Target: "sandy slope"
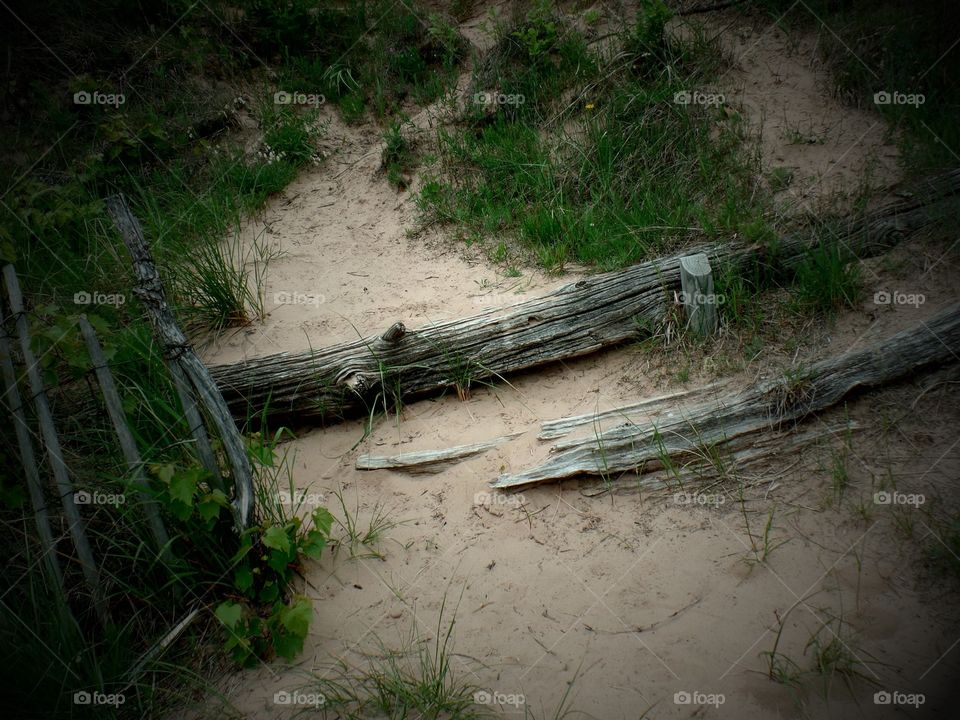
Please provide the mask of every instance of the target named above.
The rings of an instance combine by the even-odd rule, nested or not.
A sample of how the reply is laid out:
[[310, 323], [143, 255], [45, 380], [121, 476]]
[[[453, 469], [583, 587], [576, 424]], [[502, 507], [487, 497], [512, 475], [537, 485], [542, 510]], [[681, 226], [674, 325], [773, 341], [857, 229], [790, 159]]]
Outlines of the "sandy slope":
[[[911, 523], [917, 540], [931, 532], [917, 512], [871, 504], [873, 486], [890, 473], [901, 490], [945, 496], [955, 489], [960, 456], [952, 433], [958, 414], [949, 383], [934, 388], [911, 406], [920, 389], [905, 385], [851, 403], [846, 412], [866, 426], [845, 452], [840, 441], [787, 459], [756, 477], [743, 510], [731, 494], [716, 506], [681, 506], [670, 493], [591, 498], [580, 495], [577, 482], [531, 489], [514, 496], [493, 495], [486, 486], [500, 471], [527, 468], [547, 452], [535, 439], [539, 421], [608, 407], [676, 389], [677, 366], [627, 347], [476, 389], [467, 403], [450, 396], [409, 405], [399, 418], [381, 419], [364, 442], [361, 421], [310, 432], [291, 443], [297, 484], [338, 512], [332, 491], [339, 489], [363, 523], [381, 502], [401, 525], [385, 533], [384, 559], [349, 559], [347, 551], [310, 567], [304, 592], [315, 600], [316, 615], [307, 650], [293, 669], [278, 663], [230, 676], [222, 687], [230, 702], [248, 718], [286, 717], [292, 713], [273, 704], [273, 692], [306, 686], [306, 671], [322, 675], [337, 658], [360, 664], [383, 645], [397, 649], [415, 628], [422, 638], [435, 639], [441, 604], [447, 602], [446, 624], [456, 611], [454, 670], [462, 679], [511, 700], [520, 695], [536, 717], [551, 716], [571, 681], [574, 707], [598, 718], [665, 717], [895, 717], [896, 710], [872, 703], [877, 688], [927, 694], [923, 711], [950, 700], [942, 693], [959, 665], [957, 609], [937, 594], [943, 578], [926, 576], [901, 525]], [[515, 280], [441, 237], [407, 238], [416, 214], [408, 193], [397, 194], [378, 171], [380, 142], [372, 129], [346, 127], [331, 117], [328, 163], [301, 176], [248, 232], [265, 232], [288, 253], [271, 266], [267, 287], [268, 319], [207, 349], [212, 363], [326, 344], [383, 329], [397, 319], [413, 326], [473, 312], [480, 303], [504, 300], [516, 292], [539, 293], [562, 281], [527, 270]], [[791, 39], [723, 13], [708, 19], [728, 36], [740, 63], [720, 85], [762, 130], [765, 164], [796, 167], [795, 184], [783, 194], [787, 205], [855, 185], [873, 155], [878, 177], [890, 179], [895, 157], [874, 117], [841, 107], [829, 98], [821, 69], [810, 66], [814, 38]], [[952, 259], [934, 242], [870, 263], [864, 274], [870, 294], [884, 288], [928, 293], [922, 307], [879, 308], [869, 301], [831, 329], [809, 333], [796, 352], [799, 359], [838, 352], [913, 323], [949, 302]], [[763, 652], [773, 648], [778, 618], [787, 618], [780, 649], [805, 667], [812, 663], [803, 646], [830, 615], [843, 618], [842, 644], [853, 656], [885, 663], [865, 672], [878, 686], [857, 682], [849, 692], [838, 675], [828, 688], [809, 680], [805, 694], [768, 680]], [[430, 476], [355, 471], [357, 453], [387, 454], [461, 444], [521, 430], [526, 434], [499, 448]], [[851, 481], [843, 502], [833, 502], [830, 482], [831, 449], [845, 453]], [[746, 383], [792, 358], [767, 355], [732, 374], [731, 383]], [[747, 562], [771, 511], [776, 548], [763, 564]], [[716, 379], [710, 363], [685, 357], [690, 387]], [[675, 703], [678, 692], [724, 695], [718, 706]], [[825, 141], [791, 145], [786, 129], [800, 125]], [[275, 303], [274, 293], [322, 296], [323, 303]], [[523, 706], [500, 706], [506, 716], [522, 716]], [[865, 498], [868, 518], [854, 513], [857, 498]]]

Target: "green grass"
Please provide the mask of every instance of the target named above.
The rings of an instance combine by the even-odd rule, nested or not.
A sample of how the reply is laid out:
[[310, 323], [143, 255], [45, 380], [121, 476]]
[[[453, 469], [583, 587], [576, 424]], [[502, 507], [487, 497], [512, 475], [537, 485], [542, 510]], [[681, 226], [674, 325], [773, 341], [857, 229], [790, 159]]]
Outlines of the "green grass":
[[491, 709], [473, 702], [480, 688], [460, 677], [470, 669], [468, 664], [459, 672], [460, 664], [453, 659], [453, 634], [456, 618], [456, 609], [449, 623], [445, 622], [446, 596], [438, 614], [433, 640], [424, 639], [416, 625], [412, 626], [409, 635], [403, 639], [399, 649], [390, 648], [382, 639], [377, 638], [378, 647], [365, 666], [351, 667], [342, 663], [319, 675], [311, 686], [319, 690], [326, 699], [325, 709], [336, 713], [338, 717], [355, 718], [381, 717], [393, 720], [410, 718], [468, 720], [491, 717]]
[[418, 203], [428, 220], [455, 223], [486, 237], [509, 235], [547, 268], [561, 268], [570, 260], [608, 269], [631, 264], [688, 240], [691, 235], [715, 237], [737, 232], [747, 236], [765, 232], [765, 210], [753, 186], [757, 157], [745, 152], [739, 119], [718, 107], [676, 103], [675, 94], [707, 86], [710, 72], [723, 65], [719, 50], [700, 35], [684, 43], [661, 35], [657, 3], [647, 3], [647, 16], [622, 34], [623, 53], [610, 58], [599, 55], [561, 14], [549, 9], [536, 10], [501, 29], [498, 42], [479, 65], [473, 86], [485, 100], [490, 92], [505, 100], [502, 104], [471, 103], [460, 126], [439, 131], [440, 158], [436, 170], [425, 179]]
[[854, 257], [839, 243], [823, 242], [814, 249], [808, 252], [796, 269], [792, 290], [795, 307], [801, 311], [809, 311], [832, 315], [843, 309], [855, 307], [862, 297], [862, 287], [859, 265]]

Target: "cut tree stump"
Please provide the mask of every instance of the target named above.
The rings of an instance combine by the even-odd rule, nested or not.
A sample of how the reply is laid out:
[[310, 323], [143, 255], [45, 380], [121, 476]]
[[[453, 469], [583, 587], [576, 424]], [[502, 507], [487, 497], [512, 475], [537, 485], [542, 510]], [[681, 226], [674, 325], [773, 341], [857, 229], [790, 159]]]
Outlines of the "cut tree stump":
[[756, 263], [774, 264], [789, 273], [822, 241], [837, 241], [858, 258], [881, 254], [911, 234], [954, 211], [960, 187], [960, 170], [938, 176], [916, 187], [913, 196], [870, 213], [831, 232], [800, 233], [783, 238], [773, 249], [740, 241], [706, 246], [611, 273], [598, 274], [564, 286], [544, 296], [464, 318], [397, 333], [391, 331], [313, 351], [282, 353], [210, 368], [234, 418], [243, 422], [266, 411], [268, 418], [293, 425], [333, 421], [366, 413], [396, 397], [409, 400], [455, 388], [465, 394], [471, 382], [588, 354], [638, 337], [638, 324], [657, 322], [665, 316], [674, 290], [680, 289], [680, 258], [701, 251], [714, 267], [746, 267]]
[[958, 302], [916, 326], [866, 348], [823, 360], [748, 389], [687, 408], [679, 417], [659, 423], [628, 424], [610, 429], [596, 436], [566, 442], [564, 449], [552, 448], [553, 456], [538, 466], [517, 474], [504, 474], [491, 483], [494, 488], [515, 488], [582, 475], [608, 476], [613, 473], [641, 472], [667, 466], [678, 458], [702, 457], [728, 446], [736, 438], [782, 427], [784, 423], [795, 422], [830, 407], [857, 388], [877, 386], [900, 379], [923, 367], [960, 359], [960, 306]]
[[714, 292], [714, 285], [712, 271], [708, 257], [702, 253], [685, 256], [680, 259], [679, 265], [682, 299], [687, 319], [687, 326], [700, 337], [706, 337], [714, 333], [718, 326], [717, 298]]

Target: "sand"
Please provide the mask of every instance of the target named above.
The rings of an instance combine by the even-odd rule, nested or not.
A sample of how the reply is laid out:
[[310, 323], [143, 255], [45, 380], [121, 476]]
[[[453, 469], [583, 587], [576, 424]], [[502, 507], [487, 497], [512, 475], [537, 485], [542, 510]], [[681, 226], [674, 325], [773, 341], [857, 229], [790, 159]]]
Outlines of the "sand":
[[[950, 302], [956, 259], [940, 241], [930, 239], [864, 265], [868, 300], [830, 326], [810, 327], [796, 348], [768, 352], [741, 367], [723, 368], [697, 354], [648, 353], [628, 347], [522, 374], [474, 391], [465, 403], [453, 394], [410, 404], [397, 417], [379, 418], [366, 439], [360, 419], [308, 432], [289, 443], [297, 486], [342, 517], [334, 492], [340, 492], [362, 525], [382, 506], [397, 525], [376, 546], [384, 558], [351, 558], [347, 548], [308, 566], [303, 592], [314, 600], [315, 615], [306, 650], [291, 668], [278, 661], [226, 677], [221, 689], [238, 714], [248, 718], [289, 717], [295, 709], [275, 706], [274, 692], [308, 687], [306, 672], [323, 676], [338, 659], [363, 667], [368, 654], [402, 647], [412, 633], [432, 642], [454, 617], [452, 670], [499, 702], [490, 708], [503, 716], [551, 717], [572, 682], [568, 706], [598, 718], [677, 717], [784, 718], [899, 717], [903, 706], [875, 704], [874, 693], [888, 690], [899, 701], [924, 693], [918, 716], [954, 705], [947, 684], [958, 670], [958, 614], [943, 577], [924, 565], [920, 544], [938, 542], [938, 530], [921, 510], [908, 505], [875, 505], [872, 494], [892, 477], [900, 493], [924, 493], [928, 503], [951, 504], [960, 465], [955, 376], [941, 371], [926, 394], [910, 382], [853, 400], [812, 425], [851, 417], [865, 427], [848, 442], [841, 438], [754, 472], [744, 504], [726, 490], [704, 504], [680, 504], [669, 491], [588, 498], [575, 480], [502, 496], [487, 489], [499, 472], [523, 470], [545, 457], [548, 446], [535, 440], [541, 421], [611, 407], [725, 378], [735, 387], [778, 372], [777, 368], [846, 350], [913, 324]], [[380, 137], [372, 127], [347, 127], [330, 111], [325, 163], [302, 174], [245, 232], [248, 239], [260, 234], [287, 253], [270, 266], [266, 287], [268, 317], [205, 348], [210, 364], [320, 346], [383, 330], [398, 319], [413, 327], [475, 312], [480, 308], [542, 293], [577, 276], [550, 277], [526, 267], [517, 279], [440, 231], [409, 235], [417, 220], [411, 192], [397, 192], [380, 172]], [[780, 196], [784, 208], [802, 209], [856, 188], [868, 169], [880, 187], [896, 179], [896, 156], [878, 116], [843, 107], [831, 97], [824, 69], [816, 65], [815, 36], [789, 37], [766, 24], [721, 12], [704, 19], [723, 33], [738, 62], [718, 86], [761, 133], [764, 168], [790, 167], [795, 180]], [[358, 453], [394, 454], [475, 442], [514, 432], [524, 433], [509, 443], [430, 475], [353, 469]], [[770, 680], [768, 660], [782, 618], [784, 629], [778, 650], [807, 670], [813, 662], [812, 636], [865, 664], [848, 688], [840, 674], [809, 675], [799, 689]], [[884, 289], [926, 293], [923, 306], [876, 306], [872, 294]], [[831, 466], [842, 456], [850, 478], [842, 499], [834, 494]], [[479, 5], [466, 33], [480, 45]], [[434, 121], [428, 109], [413, 117], [426, 130]], [[763, 529], [772, 513], [767, 553], [763, 553]], [[797, 142], [792, 130], [814, 140]]]

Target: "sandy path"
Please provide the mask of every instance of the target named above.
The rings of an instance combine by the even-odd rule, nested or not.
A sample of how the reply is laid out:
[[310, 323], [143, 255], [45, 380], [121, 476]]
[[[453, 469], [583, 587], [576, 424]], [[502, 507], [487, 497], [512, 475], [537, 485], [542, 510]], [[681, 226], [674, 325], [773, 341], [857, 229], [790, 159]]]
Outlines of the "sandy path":
[[[287, 717], [273, 702], [273, 692], [305, 686], [304, 672], [322, 673], [337, 657], [358, 664], [381, 643], [397, 649], [415, 628], [423, 638], [435, 638], [441, 604], [457, 605], [453, 668], [458, 676], [508, 700], [521, 696], [536, 717], [551, 716], [570, 682], [574, 682], [573, 706], [598, 718], [665, 717], [895, 717], [897, 709], [872, 704], [875, 689], [861, 682], [849, 693], [838, 676], [825, 691], [814, 682], [805, 695], [768, 680], [763, 652], [772, 649], [778, 617], [787, 619], [781, 650], [807, 666], [804, 644], [829, 616], [843, 616], [842, 645], [854, 656], [890, 664], [874, 670], [881, 688], [926, 694], [926, 710], [943, 700], [944, 680], [957, 672], [956, 613], [946, 613], [931, 584], [916, 581], [917, 552], [897, 532], [892, 509], [871, 507], [872, 490], [888, 472], [901, 489], [956, 486], [960, 456], [949, 431], [958, 409], [931, 391], [891, 431], [876, 419], [900, 416], [918, 392], [904, 386], [850, 404], [848, 414], [869, 428], [845, 452], [851, 478], [845, 503], [831, 501], [831, 448], [815, 449], [769, 470], [741, 507], [730, 494], [712, 506], [679, 505], [670, 493], [587, 499], [575, 481], [507, 496], [488, 493], [487, 482], [504, 470], [520, 470], [543, 457], [546, 449], [534, 439], [539, 422], [708, 383], [717, 376], [700, 358], [684, 358], [691, 375], [684, 385], [670, 379], [679, 370], [629, 347], [477, 388], [467, 403], [448, 396], [407, 406], [399, 418], [381, 419], [364, 443], [359, 420], [311, 432], [292, 442], [296, 483], [339, 514], [332, 491], [340, 490], [363, 524], [380, 502], [399, 525], [379, 546], [386, 559], [349, 559], [346, 552], [310, 567], [306, 590], [317, 611], [306, 651], [293, 669], [277, 663], [231, 676], [222, 687], [229, 700], [248, 718]], [[408, 193], [396, 194], [379, 171], [379, 140], [369, 128], [348, 128], [331, 119], [328, 163], [301, 176], [248, 232], [266, 231], [288, 254], [271, 266], [267, 288], [269, 316], [263, 324], [208, 348], [207, 361], [217, 362], [320, 345], [381, 330], [400, 318], [410, 326], [471, 313], [493, 293], [539, 293], [563, 281], [526, 270], [518, 281], [440, 239], [408, 239], [415, 215]], [[750, 106], [764, 103], [764, 162], [797, 167], [796, 197], [812, 198], [858, 179], [873, 156], [893, 160], [872, 118], [838, 106], [823, 95], [821, 70], [809, 67], [809, 37], [787, 58], [788, 38], [740, 23], [731, 33], [741, 64], [726, 80], [755, 122]], [[840, 351], [915, 322], [948, 302], [950, 264], [934, 244], [872, 263], [866, 279], [870, 294], [898, 282], [901, 289], [921, 287], [931, 298], [923, 307], [879, 311], [870, 301], [827, 332], [812, 333], [797, 353], [801, 359]], [[438, 448], [520, 431], [523, 437], [431, 476], [354, 470], [356, 454]], [[829, 138], [822, 144], [790, 144], [777, 121], [785, 107]], [[747, 561], [771, 511], [776, 548], [762, 565]], [[737, 384], [774, 372], [766, 355], [729, 377]], [[723, 705], [676, 703], [682, 693], [723, 694]], [[275, 303], [274, 293], [322, 296], [324, 303]], [[871, 506], [869, 517], [857, 517], [850, 507], [858, 496]], [[522, 716], [524, 706], [501, 704], [505, 716]]]

